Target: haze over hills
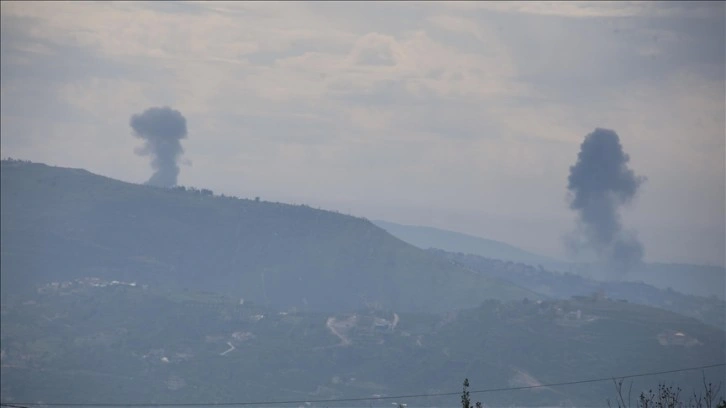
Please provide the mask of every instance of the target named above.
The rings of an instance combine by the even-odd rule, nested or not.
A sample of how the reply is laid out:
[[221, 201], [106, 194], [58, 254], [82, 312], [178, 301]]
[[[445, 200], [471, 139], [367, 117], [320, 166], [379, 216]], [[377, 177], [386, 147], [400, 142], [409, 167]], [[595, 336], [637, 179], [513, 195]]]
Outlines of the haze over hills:
[[722, 298], [688, 295], [672, 289], [662, 289], [642, 282], [620, 281], [600, 281], [572, 273], [562, 273], [524, 264], [487, 258], [469, 254], [449, 252], [438, 249], [429, 249], [429, 251], [492, 278], [501, 278], [538, 293], [558, 299], [568, 299], [574, 296], [601, 296], [659, 308], [698, 319], [717, 328], [726, 328], [726, 302]]
[[[702, 365], [726, 360], [722, 315], [690, 313], [702, 321], [657, 308], [598, 297], [566, 298], [590, 289], [587, 282], [564, 288], [547, 271], [535, 277], [498, 267], [513, 263], [420, 249], [397, 238], [367, 220], [309, 207], [218, 196], [208, 190], [154, 187], [121, 182], [84, 171], [16, 161], [3, 161], [0, 174], [1, 292], [2, 401], [49, 401], [95, 403], [112, 400], [164, 403], [254, 400], [282, 399], [315, 400], [445, 392], [458, 389], [464, 376], [487, 388], [510, 387]], [[521, 394], [492, 395], [482, 400], [491, 405], [568, 405], [597, 406], [613, 394], [610, 382], [567, 389], [545, 388]], [[677, 381], [685, 390], [697, 385], [701, 378], [685, 373], [646, 379], [636, 386], [653, 389], [658, 380]], [[423, 405], [455, 405], [456, 397], [426, 400]], [[709, 372], [707, 378], [721, 382], [720, 372]], [[551, 279], [545, 291], [541, 279]]]
[[373, 223], [406, 242], [423, 249], [435, 248], [453, 252], [458, 252], [482, 256], [488, 258], [522, 263], [535, 266], [540, 265], [550, 269], [565, 270], [571, 265], [563, 261], [537, 254], [532, 253], [512, 245], [499, 241], [432, 227], [422, 226], [405, 225], [381, 220], [374, 220]]
[[376, 303], [401, 311], [441, 311], [474, 306], [486, 298], [506, 299], [537, 298], [536, 294], [505, 281], [484, 277], [401, 241], [364, 219], [308, 207], [216, 196], [207, 190], [165, 189], [121, 182], [84, 171], [15, 161], [2, 161], [2, 213], [2, 291], [33, 290], [37, 285], [92, 276], [128, 281], [173, 289], [209, 290], [280, 308], [305, 308], [313, 310], [350, 310]]
[[480, 256], [487, 258], [525, 264], [535, 267], [543, 267], [550, 270], [575, 273], [601, 280], [609, 281], [622, 279], [633, 282], [641, 281], [661, 289], [673, 289], [683, 293], [701, 296], [716, 296], [722, 299], [726, 298], [726, 269], [718, 266], [664, 263], [657, 262], [645, 263], [635, 266], [628, 274], [614, 278], [601, 270], [597, 265], [567, 262], [528, 252], [507, 243], [431, 227], [405, 225], [377, 220], [374, 223], [404, 241], [423, 249], [435, 248], [447, 251]]
[[[4, 156], [37, 161], [0, 160], [0, 408], [234, 408], [556, 408], [726, 408], [726, 97], [726, 2], [377, 2], [373, 7], [363, 2], [0, 2], [0, 148]], [[695, 401], [706, 388], [715, 391], [714, 399]]]

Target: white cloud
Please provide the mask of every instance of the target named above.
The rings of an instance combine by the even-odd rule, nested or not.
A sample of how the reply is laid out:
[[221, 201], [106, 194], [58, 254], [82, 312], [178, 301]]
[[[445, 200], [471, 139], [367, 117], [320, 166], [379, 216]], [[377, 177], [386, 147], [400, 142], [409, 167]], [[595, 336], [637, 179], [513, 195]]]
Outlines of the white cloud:
[[675, 16], [684, 17], [706, 18], [713, 17], [712, 10], [713, 6], [703, 2], [690, 2], [686, 4], [682, 2], [659, 2], [627, 1], [509, 1], [503, 2], [497, 1], [465, 2], [454, 1], [444, 3], [453, 8], [458, 8], [466, 10], [487, 10], [511, 13], [517, 13], [575, 18], [610, 17], [671, 17]]

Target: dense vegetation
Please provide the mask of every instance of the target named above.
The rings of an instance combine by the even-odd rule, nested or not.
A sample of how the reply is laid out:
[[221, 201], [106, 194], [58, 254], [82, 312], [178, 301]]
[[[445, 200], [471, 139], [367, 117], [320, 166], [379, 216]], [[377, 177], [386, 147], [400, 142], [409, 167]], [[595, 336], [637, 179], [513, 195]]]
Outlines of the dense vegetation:
[[[440, 315], [399, 313], [389, 310], [366, 309], [353, 313], [282, 312], [211, 293], [161, 292], [121, 283], [98, 286], [100, 281], [84, 281], [42, 288], [37, 295], [4, 297], [2, 307], [2, 369], [0, 379], [4, 401], [103, 402], [187, 402], [322, 399], [444, 392], [459, 389], [458, 379], [465, 375], [482, 388], [512, 387], [696, 366], [724, 360], [724, 331], [654, 308], [604, 300], [577, 300], [534, 302], [490, 300], [478, 307]], [[563, 403], [600, 407], [613, 392], [610, 381], [574, 386], [482, 395], [480, 399], [488, 405], [556, 405]], [[661, 381], [672, 381], [687, 387], [700, 382], [700, 372], [638, 379], [635, 390], [646, 389]], [[409, 401], [409, 405], [453, 405], [448, 397]], [[718, 381], [721, 370], [707, 372]]]

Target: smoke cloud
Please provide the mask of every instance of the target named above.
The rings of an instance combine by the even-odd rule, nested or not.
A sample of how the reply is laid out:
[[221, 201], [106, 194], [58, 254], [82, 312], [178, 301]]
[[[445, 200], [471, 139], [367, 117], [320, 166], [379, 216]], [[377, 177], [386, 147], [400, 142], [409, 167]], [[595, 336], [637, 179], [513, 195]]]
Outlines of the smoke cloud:
[[144, 145], [134, 151], [140, 156], [151, 156], [151, 163], [154, 173], [145, 184], [161, 187], [172, 187], [176, 185], [178, 175], [180, 170], [177, 161], [184, 151], [181, 145], [181, 140], [187, 137], [186, 119], [180, 112], [167, 107], [152, 107], [139, 114], [133, 115], [130, 120], [130, 125], [136, 137], [144, 140]]
[[595, 251], [601, 261], [607, 263], [611, 271], [625, 273], [633, 266], [641, 262], [643, 255], [643, 247], [636, 237], [623, 231], [620, 219], [619, 209], [634, 198], [640, 186], [647, 179], [636, 175], [628, 168], [629, 156], [624, 152], [617, 134], [611, 130], [598, 128], [587, 136], [581, 145], [576, 164], [570, 167], [568, 182], [568, 189], [573, 196], [569, 207], [577, 212], [579, 217], [579, 232], [584, 240], [584, 245]]

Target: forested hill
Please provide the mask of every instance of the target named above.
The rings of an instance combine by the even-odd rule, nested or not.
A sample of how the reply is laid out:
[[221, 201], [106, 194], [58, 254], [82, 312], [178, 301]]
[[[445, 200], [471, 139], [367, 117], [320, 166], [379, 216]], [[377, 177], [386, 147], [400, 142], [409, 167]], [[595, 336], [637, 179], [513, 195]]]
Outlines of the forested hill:
[[440, 311], [477, 305], [486, 298], [508, 299], [537, 298], [535, 294], [505, 281], [483, 276], [401, 241], [364, 219], [308, 207], [214, 195], [210, 190], [164, 189], [122, 182], [80, 170], [19, 161], [3, 161], [1, 191], [2, 293], [32, 290], [45, 283], [88, 277], [132, 281], [156, 287], [214, 291], [275, 307], [317, 310], [348, 310], [374, 304], [405, 311]]

